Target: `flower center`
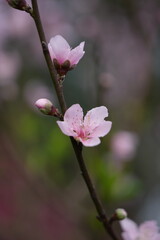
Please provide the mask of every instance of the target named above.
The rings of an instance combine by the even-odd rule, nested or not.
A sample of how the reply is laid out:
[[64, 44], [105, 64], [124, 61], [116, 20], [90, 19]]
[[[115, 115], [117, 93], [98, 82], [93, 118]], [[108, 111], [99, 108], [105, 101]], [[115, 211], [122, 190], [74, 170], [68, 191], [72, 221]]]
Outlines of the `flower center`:
[[78, 140], [79, 139], [86, 140], [90, 138], [90, 132], [89, 131], [85, 129], [83, 125], [81, 125], [80, 129], [78, 131], [74, 131], [78, 134], [77, 135], [76, 139]]
[[85, 132], [83, 128], [81, 128], [79, 134], [78, 132], [78, 137], [82, 139], [85, 139]]
[[78, 134], [78, 138], [80, 138], [84, 140], [86, 140], [90, 138], [90, 132], [85, 129], [83, 125], [82, 125], [80, 129]]

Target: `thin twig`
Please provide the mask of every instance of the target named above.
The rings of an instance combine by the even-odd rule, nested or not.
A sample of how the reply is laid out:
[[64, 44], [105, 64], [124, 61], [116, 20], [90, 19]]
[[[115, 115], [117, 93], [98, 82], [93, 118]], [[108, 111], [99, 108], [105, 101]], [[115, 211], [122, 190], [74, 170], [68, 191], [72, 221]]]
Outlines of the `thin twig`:
[[80, 169], [81, 169], [81, 173], [83, 177], [89, 191], [91, 197], [98, 213], [97, 219], [102, 223], [106, 231], [114, 240], [118, 240], [118, 239], [115, 234], [110, 224], [109, 225], [109, 221], [107, 218], [105, 211], [99, 198], [96, 192], [95, 188], [93, 184], [90, 176], [85, 164], [82, 153], [82, 145], [81, 143], [77, 144], [77, 142], [73, 139], [75, 138], [71, 138], [72, 145], [74, 149], [79, 165]]
[[64, 114], [67, 108], [66, 105], [62, 89], [62, 87], [60, 87], [58, 82], [57, 79], [57, 73], [52, 62], [48, 49], [46, 41], [46, 39], [40, 17], [37, 1], [36, 0], [32, 0], [33, 14], [33, 18], [35, 22], [36, 26], [39, 36], [43, 51], [44, 56], [47, 63], [48, 68], [50, 73], [51, 78], [54, 85], [59, 102], [63, 114]]
[[[97, 194], [94, 186], [90, 177], [83, 158], [82, 151], [82, 145], [78, 143], [71, 136], [71, 142], [78, 161], [81, 172], [88, 189], [98, 214], [98, 218], [103, 224], [105, 231], [110, 235], [113, 240], [118, 240], [106, 216], [106, 215], [105, 211]], [[63, 89], [62, 88], [59, 84], [57, 80], [57, 74], [53, 64], [46, 44], [46, 40], [44, 32], [42, 25], [38, 8], [37, 0], [32, 0], [33, 14], [33, 18], [35, 22], [38, 32], [42, 47], [43, 51], [51, 77], [55, 87], [56, 92], [61, 108], [63, 115], [67, 109], [63, 93]]]

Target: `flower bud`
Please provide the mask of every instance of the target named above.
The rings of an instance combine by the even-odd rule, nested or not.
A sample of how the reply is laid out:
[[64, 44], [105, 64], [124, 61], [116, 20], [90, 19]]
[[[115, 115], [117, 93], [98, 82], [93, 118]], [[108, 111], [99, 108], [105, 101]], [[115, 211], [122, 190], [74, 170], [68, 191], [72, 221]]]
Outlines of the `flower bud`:
[[115, 210], [115, 218], [118, 220], [122, 220], [126, 218], [127, 217], [127, 213], [124, 209], [120, 208], [119, 208]]
[[117, 209], [116, 209], [114, 213], [109, 220], [110, 225], [111, 224], [116, 221], [120, 221], [126, 218], [127, 218], [127, 213], [124, 209], [120, 208], [119, 208]]
[[35, 102], [35, 105], [43, 114], [53, 116], [60, 117], [60, 113], [59, 113], [58, 109], [57, 109], [53, 106], [52, 102], [47, 99], [43, 98], [38, 100]]
[[56, 70], [59, 75], [59, 76], [63, 76], [67, 74], [67, 72], [73, 69], [78, 63], [83, 56], [85, 52], [83, 49], [84, 49], [84, 42], [81, 42], [76, 48], [72, 49], [71, 48], [68, 43], [62, 36], [58, 35], [52, 38], [51, 39], [48, 45], [48, 49], [52, 60], [56, 69]]
[[25, 0], [6, 0], [10, 6], [19, 10], [25, 11], [29, 6], [26, 2]]

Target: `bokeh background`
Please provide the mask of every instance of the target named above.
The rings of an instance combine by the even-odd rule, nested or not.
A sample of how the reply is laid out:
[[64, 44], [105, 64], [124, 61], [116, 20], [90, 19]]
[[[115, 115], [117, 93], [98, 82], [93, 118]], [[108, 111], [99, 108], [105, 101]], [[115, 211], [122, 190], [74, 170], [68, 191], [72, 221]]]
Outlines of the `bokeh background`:
[[[85, 55], [76, 68], [68, 74], [64, 84], [65, 95], [68, 106], [78, 103], [84, 108], [85, 112], [93, 107], [104, 105], [109, 109], [109, 119], [114, 123], [111, 132], [102, 140], [102, 144], [94, 148], [84, 148], [85, 160], [108, 215], [112, 214], [115, 208], [122, 207], [128, 211], [129, 217], [138, 223], [152, 219], [157, 220], [160, 226], [160, 213], [159, 209], [160, 195], [160, 3], [155, 0], [51, 0], [38, 0], [43, 23], [48, 42], [52, 36], [59, 34], [66, 38], [73, 48], [81, 42], [85, 41]], [[58, 107], [58, 103], [43, 56], [35, 26], [32, 19], [28, 14], [9, 7], [5, 0], [1, 0], [0, 5], [0, 240], [40, 240], [47, 239], [64, 240], [81, 239], [85, 240], [106, 239], [105, 234], [99, 222], [95, 219], [96, 213], [80, 173], [69, 139], [61, 133], [56, 124], [56, 119], [40, 114], [34, 106], [36, 100], [43, 97], [48, 98]]]

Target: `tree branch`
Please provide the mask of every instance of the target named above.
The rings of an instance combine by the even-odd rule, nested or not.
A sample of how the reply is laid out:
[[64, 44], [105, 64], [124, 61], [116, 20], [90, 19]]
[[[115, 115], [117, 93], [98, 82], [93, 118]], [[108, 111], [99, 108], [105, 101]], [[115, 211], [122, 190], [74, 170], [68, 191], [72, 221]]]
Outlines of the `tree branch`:
[[38, 5], [36, 0], [32, 0], [33, 14], [33, 18], [35, 22], [35, 23], [38, 33], [42, 47], [43, 53], [49, 70], [52, 81], [54, 85], [59, 102], [63, 114], [64, 114], [67, 108], [66, 105], [62, 89], [62, 86], [59, 85], [57, 77], [57, 73], [51, 59], [48, 49], [44, 32], [39, 12]]
[[[118, 239], [113, 231], [108, 219], [107, 219], [105, 211], [97, 194], [94, 186], [90, 177], [83, 158], [82, 151], [82, 144], [76, 141], [71, 136], [71, 142], [76, 156], [78, 161], [79, 166], [81, 170], [82, 175], [86, 184], [91, 197], [96, 209], [98, 214], [98, 218], [102, 223], [107, 234], [109, 234], [113, 240], [118, 240]], [[60, 86], [57, 78], [57, 74], [51, 59], [46, 42], [46, 40], [44, 32], [42, 25], [38, 8], [37, 0], [32, 0], [33, 14], [33, 18], [35, 22], [39, 36], [41, 43], [43, 51], [44, 56], [46, 60], [47, 64], [51, 77], [52, 80], [55, 87], [56, 92], [60, 105], [63, 115], [67, 109], [66, 104], [66, 103], [64, 98], [62, 86]]]

